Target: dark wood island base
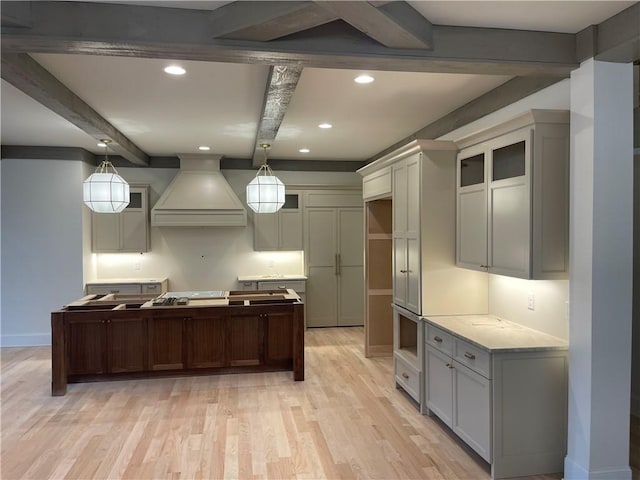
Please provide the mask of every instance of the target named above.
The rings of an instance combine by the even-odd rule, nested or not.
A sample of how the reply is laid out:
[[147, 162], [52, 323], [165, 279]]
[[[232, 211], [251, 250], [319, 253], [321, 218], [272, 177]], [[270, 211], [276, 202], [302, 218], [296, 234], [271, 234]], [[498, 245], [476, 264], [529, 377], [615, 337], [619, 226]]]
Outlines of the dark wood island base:
[[284, 301], [250, 301], [246, 291], [242, 300], [233, 300], [231, 296], [223, 302], [204, 302], [197, 305], [162, 307], [152, 307], [149, 298], [84, 298], [51, 314], [52, 339], [52, 396], [66, 395], [67, 383], [168, 376], [293, 370], [294, 381], [304, 381], [304, 306], [292, 290]]

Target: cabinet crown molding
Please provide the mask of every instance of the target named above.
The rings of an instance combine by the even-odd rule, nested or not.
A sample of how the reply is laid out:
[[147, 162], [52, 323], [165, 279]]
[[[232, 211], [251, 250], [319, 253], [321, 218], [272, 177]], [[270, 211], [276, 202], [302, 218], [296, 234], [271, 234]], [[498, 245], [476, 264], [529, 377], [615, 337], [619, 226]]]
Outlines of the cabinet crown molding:
[[534, 124], [568, 124], [570, 121], [570, 112], [567, 110], [556, 110], [532, 109], [497, 125], [476, 132], [455, 141], [457, 148], [462, 149], [522, 128]]
[[419, 139], [414, 140], [367, 165], [355, 171], [362, 176], [368, 175], [407, 157], [418, 152], [427, 150], [434, 151], [455, 151], [459, 148], [453, 141], [444, 141]]

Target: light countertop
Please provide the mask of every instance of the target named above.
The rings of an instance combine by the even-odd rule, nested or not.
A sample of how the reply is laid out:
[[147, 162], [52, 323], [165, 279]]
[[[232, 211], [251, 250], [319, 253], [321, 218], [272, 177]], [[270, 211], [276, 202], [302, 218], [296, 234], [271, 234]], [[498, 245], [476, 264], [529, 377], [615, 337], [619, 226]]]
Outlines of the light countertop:
[[294, 280], [307, 280], [307, 276], [300, 274], [267, 274], [263, 275], [250, 275], [238, 276], [238, 282], [263, 281]]
[[160, 283], [168, 279], [166, 277], [158, 277], [154, 278], [114, 278], [102, 279], [86, 282], [87, 285], [92, 285], [115, 284], [123, 284], [156, 283]]
[[435, 316], [423, 318], [426, 322], [440, 328], [489, 352], [508, 352], [550, 350], [568, 350], [568, 342], [560, 338], [490, 315], [460, 315], [458, 316]]

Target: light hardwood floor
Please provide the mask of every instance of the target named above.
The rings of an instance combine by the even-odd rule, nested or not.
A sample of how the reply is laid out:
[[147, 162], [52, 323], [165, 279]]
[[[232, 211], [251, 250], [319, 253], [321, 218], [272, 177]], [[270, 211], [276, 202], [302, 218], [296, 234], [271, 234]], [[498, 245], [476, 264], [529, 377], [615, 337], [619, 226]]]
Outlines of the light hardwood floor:
[[[70, 385], [66, 397], [50, 397], [50, 348], [1, 348], [2, 425], [1, 479], [161, 479], [246, 479], [289, 478], [312, 479], [356, 478], [389, 479], [411, 478], [440, 479], [490, 479], [488, 465], [467, 449], [435, 419], [422, 416], [402, 392], [393, 387], [391, 358], [364, 359], [362, 328], [312, 329], [306, 332], [306, 381], [292, 382], [291, 372], [159, 379]], [[533, 477], [536, 479], [560, 479], [561, 475]]]

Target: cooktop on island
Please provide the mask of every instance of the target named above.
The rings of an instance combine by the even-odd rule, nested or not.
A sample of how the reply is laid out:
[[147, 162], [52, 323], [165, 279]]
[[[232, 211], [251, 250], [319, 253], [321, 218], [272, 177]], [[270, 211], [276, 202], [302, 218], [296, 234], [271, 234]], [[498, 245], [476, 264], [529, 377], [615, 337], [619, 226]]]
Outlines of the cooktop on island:
[[217, 291], [212, 290], [210, 291], [181, 291], [167, 292], [162, 295], [164, 297], [170, 297], [181, 298], [185, 297], [189, 299], [208, 299], [225, 298], [226, 291], [215, 290]]

